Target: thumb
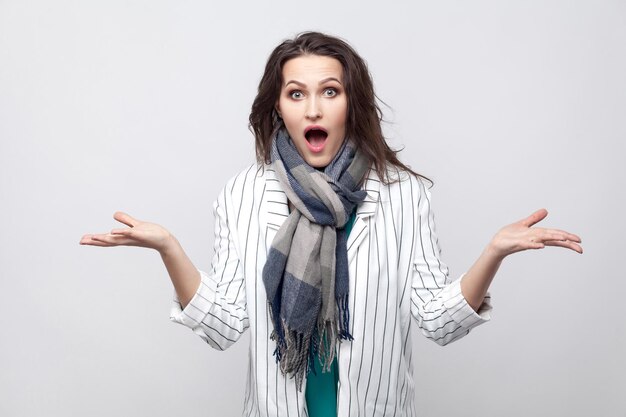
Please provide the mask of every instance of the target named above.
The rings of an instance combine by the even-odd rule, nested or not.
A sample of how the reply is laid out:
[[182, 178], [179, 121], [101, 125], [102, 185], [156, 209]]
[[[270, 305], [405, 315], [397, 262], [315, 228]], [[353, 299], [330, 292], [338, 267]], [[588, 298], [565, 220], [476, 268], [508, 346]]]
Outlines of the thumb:
[[530, 227], [542, 220], [548, 215], [548, 211], [544, 208], [543, 208], [536, 211], [529, 216], [523, 219], [518, 222], [525, 226]]
[[134, 227], [135, 225], [139, 223], [139, 221], [128, 214], [124, 212], [118, 211], [116, 211], [113, 216], [114, 219], [130, 227]]

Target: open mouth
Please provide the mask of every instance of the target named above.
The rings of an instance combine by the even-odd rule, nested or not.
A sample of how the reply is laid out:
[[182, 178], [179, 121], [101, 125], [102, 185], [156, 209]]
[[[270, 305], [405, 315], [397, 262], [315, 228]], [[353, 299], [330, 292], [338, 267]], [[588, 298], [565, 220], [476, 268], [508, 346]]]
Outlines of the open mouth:
[[307, 141], [311, 146], [312, 148], [317, 149], [321, 149], [323, 146], [328, 136], [328, 134], [324, 129], [316, 127], [312, 127], [314, 128], [307, 129], [305, 133], [305, 137]]

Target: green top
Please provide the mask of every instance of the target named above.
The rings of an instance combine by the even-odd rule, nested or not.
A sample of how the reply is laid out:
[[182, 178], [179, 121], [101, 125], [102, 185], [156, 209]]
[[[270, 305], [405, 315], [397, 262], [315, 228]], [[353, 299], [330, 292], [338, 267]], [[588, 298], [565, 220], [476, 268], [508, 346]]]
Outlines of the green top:
[[[322, 373], [322, 365], [317, 355], [313, 364], [315, 373], [309, 372], [307, 376], [307, 382], [305, 392], [306, 401], [309, 417], [337, 417], [337, 395], [338, 373], [338, 366], [336, 356], [331, 365], [330, 372]], [[345, 227], [348, 236], [349, 236], [356, 218], [356, 210], [353, 210], [352, 214]]]

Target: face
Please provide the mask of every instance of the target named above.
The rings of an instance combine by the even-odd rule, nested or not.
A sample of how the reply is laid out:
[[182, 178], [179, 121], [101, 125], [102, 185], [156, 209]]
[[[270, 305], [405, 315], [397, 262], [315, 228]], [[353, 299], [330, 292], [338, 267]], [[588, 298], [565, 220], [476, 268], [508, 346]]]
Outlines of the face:
[[339, 150], [345, 138], [347, 111], [347, 99], [343, 83], [343, 68], [339, 61], [330, 57], [315, 55], [305, 55], [288, 60], [283, 66], [281, 91], [280, 97], [276, 105], [276, 109], [281, 117], [299, 153], [310, 166], [317, 168], [326, 167], [333, 159]]

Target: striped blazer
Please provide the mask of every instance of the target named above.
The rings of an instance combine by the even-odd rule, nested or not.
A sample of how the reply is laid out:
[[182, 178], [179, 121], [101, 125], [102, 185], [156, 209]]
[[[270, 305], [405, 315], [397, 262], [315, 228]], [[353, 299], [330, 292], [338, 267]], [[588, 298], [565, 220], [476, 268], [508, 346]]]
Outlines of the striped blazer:
[[[394, 168], [394, 175], [401, 181], [384, 186], [372, 168], [363, 186], [368, 196], [357, 208], [355, 222], [348, 239], [350, 331], [355, 340], [337, 343], [338, 376], [338, 417], [395, 416], [416, 416], [411, 337], [412, 317], [425, 336], [442, 346], [464, 337], [474, 327], [489, 320], [490, 300], [488, 295], [477, 313], [468, 305], [461, 293], [459, 280], [449, 281], [447, 267], [441, 260], [431, 204], [431, 196], [423, 180]], [[243, 416], [284, 417], [308, 416], [303, 392], [297, 392], [293, 378], [282, 376], [273, 354], [275, 342], [270, 339], [272, 328], [262, 276], [262, 270], [273, 238], [288, 214], [287, 198], [271, 166], [252, 165], [229, 180], [213, 205], [215, 220], [215, 251], [210, 271], [200, 271], [202, 281], [197, 293], [183, 311], [176, 296], [171, 311], [171, 319], [190, 328], [213, 348], [224, 350], [237, 341], [246, 329], [251, 331], [247, 380], [244, 398]]]

